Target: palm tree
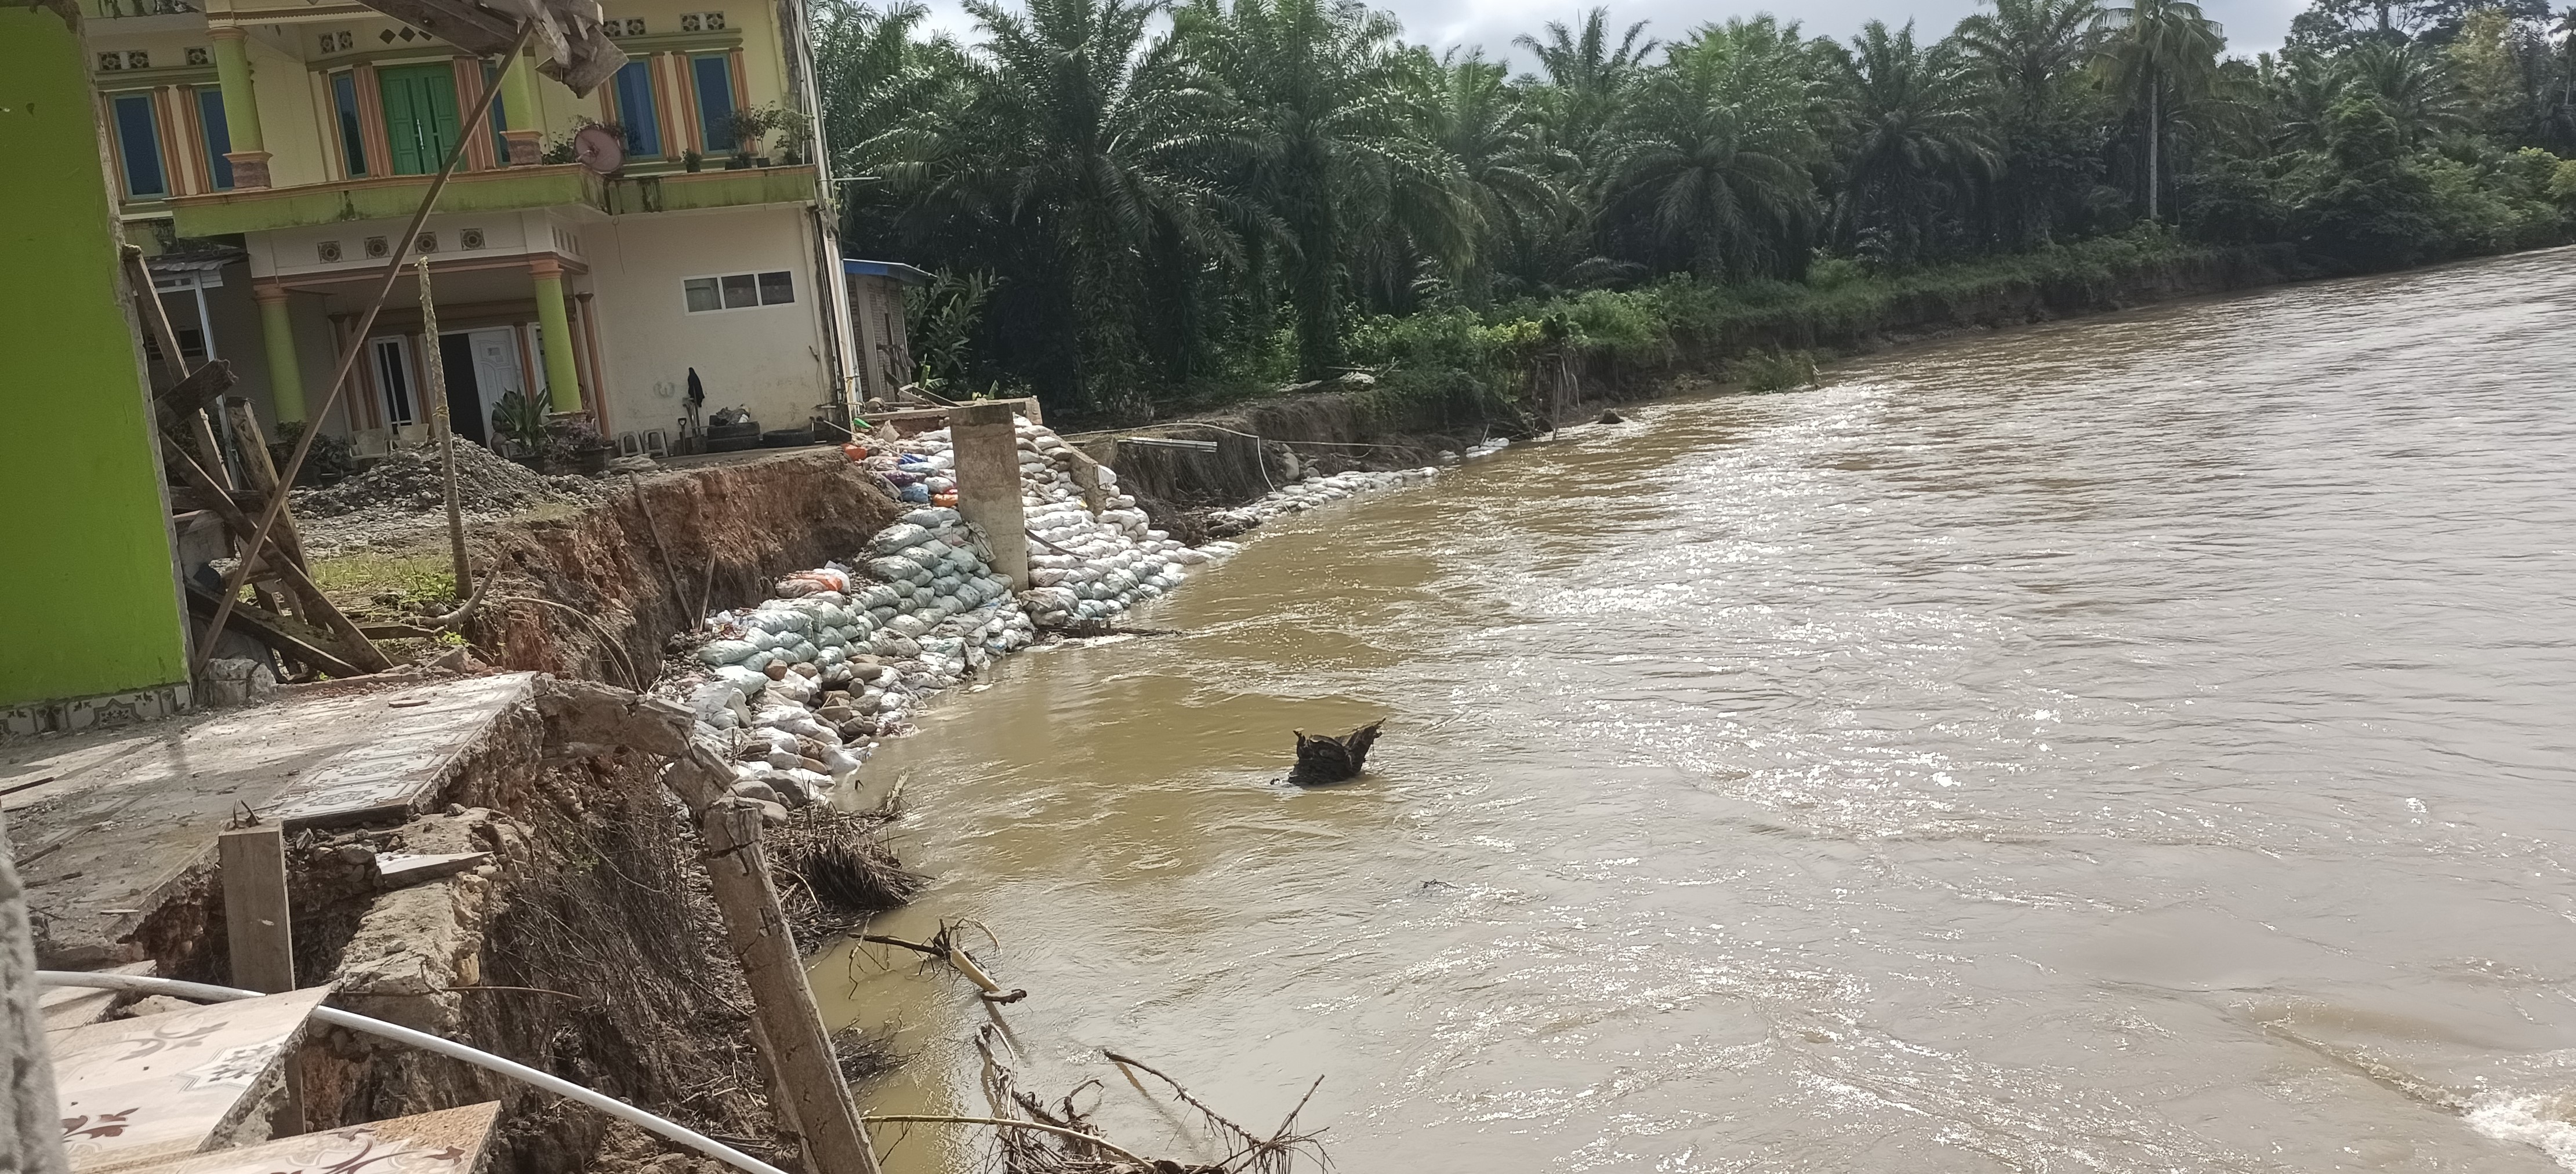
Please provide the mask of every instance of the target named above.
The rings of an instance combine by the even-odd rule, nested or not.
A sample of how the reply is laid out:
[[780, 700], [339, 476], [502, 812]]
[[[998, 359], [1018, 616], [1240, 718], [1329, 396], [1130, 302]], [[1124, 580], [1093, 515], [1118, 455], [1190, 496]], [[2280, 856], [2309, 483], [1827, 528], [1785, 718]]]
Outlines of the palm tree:
[[2396, 125], [2402, 147], [2412, 150], [2426, 139], [2444, 132], [2466, 129], [2472, 122], [2470, 105], [2441, 56], [2420, 44], [2372, 41], [2343, 54], [2336, 62], [2340, 93], [2367, 97], [2382, 104]]
[[1931, 223], [1945, 199], [1954, 209], [1963, 205], [1975, 186], [1994, 178], [1999, 157], [1976, 104], [1972, 78], [1948, 42], [1917, 47], [1911, 23], [1892, 33], [1883, 22], [1872, 20], [1854, 40], [1845, 65], [1845, 187], [1836, 202], [1836, 219], [1846, 241], [1875, 235], [1886, 256], [1902, 265], [1918, 257]]
[[944, 35], [921, 40], [916, 33], [930, 11], [923, 4], [902, 0], [883, 9], [836, 0], [815, 10], [813, 37], [817, 90], [826, 142], [831, 145], [834, 173], [855, 184], [844, 196], [844, 215], [854, 218], [875, 202], [893, 203], [902, 188], [922, 181], [927, 165], [944, 152], [946, 116], [966, 103], [971, 72], [959, 48]]
[[1668, 262], [1710, 277], [1783, 274], [1801, 270], [1816, 223], [1816, 198], [1808, 167], [1821, 154], [1809, 92], [1813, 66], [1795, 28], [1765, 16], [1704, 28], [1690, 41], [1671, 50], [1667, 65], [1646, 75], [1615, 131], [1605, 193], [1608, 210], [1635, 223]]
[[1648, 22], [1640, 21], [1628, 26], [1614, 49], [1610, 43], [1607, 8], [1593, 7], [1582, 14], [1579, 30], [1553, 20], [1545, 26], [1546, 40], [1525, 34], [1515, 37], [1514, 45], [1531, 53], [1538, 62], [1540, 76], [1524, 80], [1545, 83], [1538, 93], [1557, 141], [1587, 163], [1596, 162], [1600, 133], [1615, 120], [1625, 94], [1647, 65], [1646, 59], [1660, 43], [1650, 38], [1641, 39]]
[[1550, 213], [1566, 204], [1566, 196], [1550, 176], [1570, 173], [1576, 164], [1570, 153], [1547, 142], [1534, 105], [1508, 83], [1507, 68], [1471, 50], [1462, 55], [1454, 50], [1433, 69], [1415, 72], [1416, 84], [1427, 88], [1418, 101], [1428, 118], [1427, 138], [1456, 165], [1458, 193], [1473, 217], [1474, 259], [1464, 279], [1472, 301], [1481, 302], [1498, 258], [1526, 250]]
[[1068, 379], [1093, 406], [1120, 411], [1137, 406], [1139, 342], [1129, 309], [1145, 299], [1144, 255], [1157, 241], [1176, 240], [1201, 257], [1227, 258], [1239, 251], [1228, 220], [1234, 208], [1212, 177], [1219, 167], [1251, 150], [1246, 130], [1232, 106], [1168, 37], [1149, 39], [1148, 28], [1161, 9], [1150, 0], [1030, 0], [1024, 14], [992, 0], [967, 0], [984, 36], [974, 79], [976, 99], [956, 120], [971, 135], [952, 149], [953, 162], [927, 184], [922, 199], [958, 207], [988, 229], [1004, 229], [1032, 251], [1017, 267], [1037, 280], [1015, 282], [1024, 297], [1038, 286], [1050, 303], [1042, 317], [1068, 336], [1054, 340], [1055, 378]]
[[1405, 61], [1395, 20], [1354, 0], [1193, 0], [1175, 13], [1175, 36], [1229, 86], [1260, 146], [1234, 181], [1285, 233], [1288, 291], [1297, 316], [1298, 368], [1307, 379], [1328, 375], [1341, 361], [1340, 313], [1351, 224], [1372, 228], [1370, 243], [1385, 245], [1391, 236], [1444, 259], [1460, 261], [1469, 250], [1471, 214], [1458, 198], [1454, 165], [1424, 137], [1429, 119], [1415, 91], [1402, 84]]
[[2104, 37], [2095, 60], [2107, 88], [2142, 117], [2147, 215], [2150, 220], [2159, 219], [2164, 147], [2170, 118], [2177, 106], [2206, 94], [2217, 73], [2216, 56], [2224, 46], [2223, 28], [2190, 0], [2132, 0], [2125, 6], [2105, 8], [2096, 22]]
[[1993, 11], [1974, 14], [1961, 20], [1953, 36], [1958, 52], [1979, 71], [2018, 117], [2034, 118], [2053, 105], [2068, 83], [2092, 58], [2100, 7], [2096, 0], [1991, 0]]

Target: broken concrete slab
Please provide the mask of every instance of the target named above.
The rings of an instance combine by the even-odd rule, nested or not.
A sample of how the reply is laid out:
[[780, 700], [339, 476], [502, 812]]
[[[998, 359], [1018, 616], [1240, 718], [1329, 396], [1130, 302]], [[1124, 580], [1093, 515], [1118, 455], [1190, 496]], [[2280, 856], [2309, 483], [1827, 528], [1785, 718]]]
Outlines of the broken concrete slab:
[[90, 1174], [197, 1153], [246, 1141], [266, 1140], [265, 1102], [282, 1091], [283, 1058], [301, 1040], [309, 1015], [331, 992], [325, 987], [47, 1032], [62, 1120], [64, 1149], [75, 1172]]
[[[85, 987], [48, 987], [41, 990], [38, 1002], [45, 1028], [50, 1031], [89, 1025], [106, 1019], [125, 992]], [[156, 963], [149, 960], [106, 968], [104, 972], [125, 975], [152, 976], [158, 972]]]
[[130, 1174], [278, 1174], [281, 1170], [326, 1173], [364, 1171], [368, 1174], [470, 1174], [479, 1167], [500, 1109], [498, 1101], [277, 1139], [259, 1144], [211, 1152], [128, 1169]]
[[373, 857], [378, 869], [380, 887], [387, 889], [401, 888], [473, 869], [493, 860], [494, 856], [489, 851], [445, 854], [419, 854], [385, 853]]
[[494, 723], [529, 697], [534, 674], [514, 673], [432, 681], [359, 682], [289, 690], [274, 703], [240, 710], [188, 715], [102, 733], [53, 736], [0, 745], [0, 781], [43, 966], [79, 969], [135, 960], [143, 953], [131, 940], [148, 915], [212, 865], [216, 837], [234, 814], [245, 807], [264, 818], [323, 826], [400, 814], [433, 798]]

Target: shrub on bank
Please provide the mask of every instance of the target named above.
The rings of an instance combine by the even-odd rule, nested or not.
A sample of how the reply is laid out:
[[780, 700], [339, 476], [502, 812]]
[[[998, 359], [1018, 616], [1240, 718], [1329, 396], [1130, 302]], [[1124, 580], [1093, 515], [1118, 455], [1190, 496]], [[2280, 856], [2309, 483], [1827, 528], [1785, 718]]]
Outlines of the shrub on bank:
[[1391, 425], [1419, 427], [1479, 410], [1506, 416], [1561, 361], [1589, 388], [1615, 386], [1688, 368], [1717, 369], [1753, 390], [1775, 390], [1812, 381], [1815, 350], [1851, 347], [1888, 332], [2025, 321], [2036, 315], [2107, 305], [2144, 282], [2242, 261], [2245, 251], [2186, 243], [2169, 232], [2151, 228], [1970, 263], [1876, 274], [1838, 260], [1818, 263], [1802, 283], [1764, 280], [1718, 283], [1681, 275], [1628, 290], [1592, 290], [1564, 298], [1512, 302], [1484, 312], [1452, 307], [1404, 316], [1374, 316], [1357, 322], [1345, 341], [1353, 361], [1385, 372], [1366, 398], [1370, 415]]

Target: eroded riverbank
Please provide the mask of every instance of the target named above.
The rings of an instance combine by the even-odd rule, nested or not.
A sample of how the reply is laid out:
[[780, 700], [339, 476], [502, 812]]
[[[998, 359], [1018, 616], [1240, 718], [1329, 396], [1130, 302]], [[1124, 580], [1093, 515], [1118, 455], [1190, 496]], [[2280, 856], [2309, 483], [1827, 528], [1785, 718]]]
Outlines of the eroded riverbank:
[[[912, 774], [905, 854], [938, 878], [886, 931], [971, 915], [994, 927], [1029, 1088], [1056, 1091], [1102, 1076], [1102, 1121], [1121, 1139], [1187, 1136], [1095, 1059], [1106, 1046], [1161, 1064], [1248, 1120], [1267, 1121], [1325, 1075], [1309, 1114], [1346, 1162], [1439, 1169], [2226, 1169], [2547, 1170], [2569, 1136], [2557, 1050], [2576, 1045], [2565, 983], [2576, 971], [2563, 689], [2575, 677], [2576, 443], [2555, 329], [2576, 295], [2561, 252], [2036, 327], [1849, 363], [1816, 392], [1658, 403], [1635, 425], [1518, 449], [1417, 490], [1290, 521], [1137, 620], [1187, 635], [1023, 656], [880, 754], [872, 778]], [[970, 1107], [978, 1004], [904, 963], [841, 958], [815, 972], [817, 990], [882, 1008], [915, 1062], [870, 1092], [878, 1111]], [[1331, 729], [1390, 715], [1369, 779], [1329, 792], [1280, 789], [1290, 728]], [[905, 1169], [962, 1167], [975, 1140], [920, 1132], [892, 1148]]]

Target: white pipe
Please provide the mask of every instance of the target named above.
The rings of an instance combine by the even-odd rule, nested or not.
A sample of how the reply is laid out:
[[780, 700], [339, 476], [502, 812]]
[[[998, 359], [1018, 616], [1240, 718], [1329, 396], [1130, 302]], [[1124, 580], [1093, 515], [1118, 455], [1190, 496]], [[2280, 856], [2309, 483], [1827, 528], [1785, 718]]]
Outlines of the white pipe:
[[[317, 1007], [311, 1015], [322, 1022], [388, 1038], [471, 1064], [579, 1102], [663, 1136], [751, 1174], [787, 1174], [781, 1170], [676, 1123], [542, 1071], [443, 1038], [331, 1007]], [[39, 986], [98, 988], [164, 994], [211, 1002], [262, 998], [261, 992], [147, 976], [41, 970], [35, 973]]]

